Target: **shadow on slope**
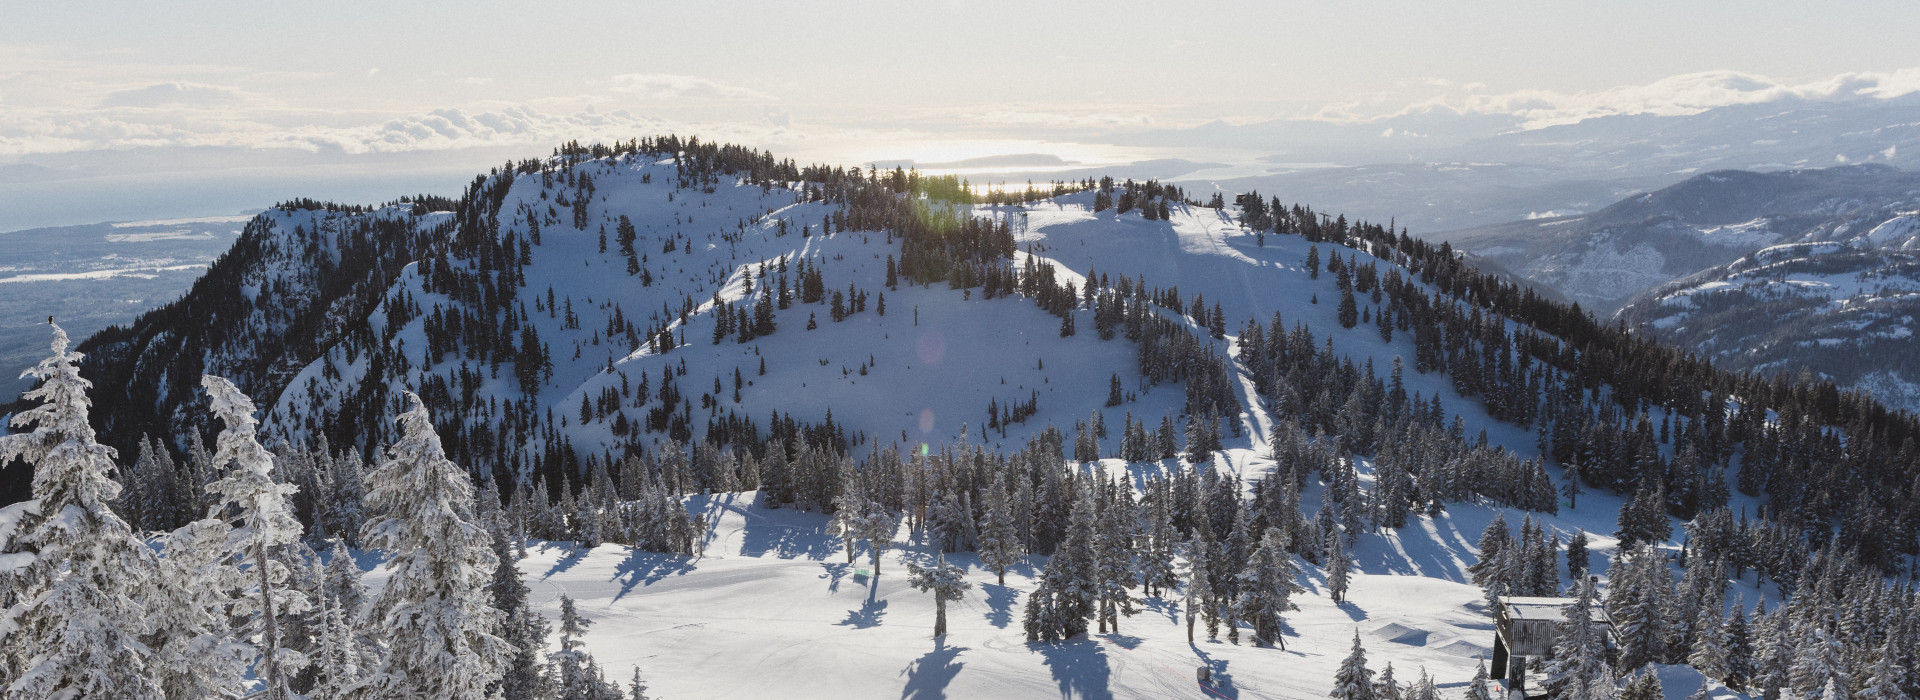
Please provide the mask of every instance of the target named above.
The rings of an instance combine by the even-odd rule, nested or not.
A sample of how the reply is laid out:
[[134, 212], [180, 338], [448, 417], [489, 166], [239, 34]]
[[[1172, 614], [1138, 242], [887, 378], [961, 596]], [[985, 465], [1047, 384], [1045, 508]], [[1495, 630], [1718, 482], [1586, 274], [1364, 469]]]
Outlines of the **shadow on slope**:
[[1109, 700], [1114, 697], [1109, 687], [1112, 671], [1103, 648], [1098, 642], [1082, 637], [1052, 644], [1037, 642], [1027, 644], [1030, 650], [1040, 653], [1059, 690], [1061, 698], [1087, 698], [1091, 700]]
[[957, 675], [964, 665], [955, 661], [960, 652], [968, 651], [969, 647], [947, 647], [943, 638], [936, 638], [936, 648], [908, 665], [902, 673], [908, 679], [900, 697], [911, 700], [933, 700], [947, 697], [946, 688]]

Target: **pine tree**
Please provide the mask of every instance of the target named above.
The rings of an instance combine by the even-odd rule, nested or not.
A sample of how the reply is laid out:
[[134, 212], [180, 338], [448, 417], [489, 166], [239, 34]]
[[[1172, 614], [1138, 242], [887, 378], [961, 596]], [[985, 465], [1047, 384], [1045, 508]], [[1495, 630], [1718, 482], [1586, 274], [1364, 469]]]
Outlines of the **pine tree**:
[[1611, 576], [1606, 606], [1615, 626], [1615, 638], [1619, 646], [1618, 667], [1622, 672], [1635, 671], [1647, 663], [1661, 659], [1664, 652], [1665, 632], [1664, 602], [1672, 585], [1664, 560], [1650, 544], [1643, 544], [1626, 556], [1617, 566], [1618, 571]]
[[1210, 601], [1212, 588], [1209, 578], [1208, 548], [1205, 543], [1195, 540], [1186, 544], [1186, 564], [1188, 572], [1183, 609], [1189, 644], [1193, 643], [1196, 619], [1201, 616], [1203, 607], [1210, 607]]
[[1489, 686], [1489, 675], [1483, 658], [1479, 664], [1476, 672], [1470, 683], [1464, 700], [1491, 700]]
[[1343, 602], [1351, 581], [1351, 571], [1352, 561], [1345, 549], [1342, 537], [1334, 534], [1327, 537], [1326, 555], [1327, 559], [1326, 570], [1326, 580], [1332, 600], [1336, 602]]
[[1896, 646], [1899, 635], [1890, 632], [1875, 655], [1875, 660], [1866, 672], [1866, 678], [1862, 688], [1855, 696], [1856, 700], [1909, 700], [1910, 696], [1906, 692], [1903, 687], [1906, 680], [1906, 672], [1896, 660], [1901, 650]]
[[139, 641], [149, 630], [150, 617], [139, 595], [149, 589], [155, 564], [153, 554], [108, 506], [121, 490], [113, 478], [115, 451], [97, 442], [89, 420], [88, 381], [78, 375], [79, 352], [69, 352], [66, 332], [55, 325], [51, 356], [23, 374], [41, 382], [22, 398], [42, 403], [15, 416], [11, 425], [32, 430], [0, 437], [0, 465], [19, 459], [34, 467], [30, 499], [0, 509], [0, 603], [4, 603], [5, 625], [0, 627], [0, 682], [14, 698], [101, 697], [139, 700], [162, 697], [151, 667], [151, 649]]
[[1719, 604], [1702, 606], [1695, 625], [1697, 632], [1687, 662], [1708, 678], [1719, 679], [1724, 683], [1731, 673], [1727, 650], [1726, 629], [1719, 616]]
[[224, 378], [207, 375], [202, 378], [212, 412], [226, 425], [216, 440], [213, 462], [223, 477], [207, 486], [208, 493], [224, 507], [229, 525], [233, 527], [227, 542], [232, 564], [248, 571], [252, 579], [235, 602], [232, 614], [253, 620], [242, 636], [260, 641], [255, 662], [269, 700], [281, 700], [289, 696], [288, 679], [308, 662], [303, 654], [285, 647], [281, 618], [299, 615], [309, 608], [305, 594], [289, 585], [290, 568], [269, 553], [298, 541], [303, 531], [287, 500], [297, 488], [289, 484], [276, 483], [273, 478], [274, 458], [257, 440], [253, 401]]
[[1577, 530], [1571, 537], [1568, 542], [1566, 555], [1569, 577], [1577, 580], [1585, 576], [1589, 565], [1588, 540], [1585, 530]]
[[363, 665], [365, 656], [353, 631], [348, 616], [335, 600], [322, 599], [323, 622], [317, 650], [311, 661], [319, 671], [314, 686], [307, 695], [309, 700], [345, 700], [350, 697], [366, 672], [372, 669]]
[[986, 502], [980, 525], [979, 555], [982, 563], [996, 574], [997, 584], [1004, 586], [1004, 576], [1007, 569], [1019, 561], [1022, 554], [1022, 546], [1016, 530], [1007, 494], [1000, 483], [996, 482], [985, 489]]
[[1563, 620], [1557, 624], [1557, 638], [1547, 670], [1547, 688], [1558, 697], [1596, 700], [1601, 697], [1597, 692], [1613, 687], [1613, 674], [1606, 661], [1607, 652], [1604, 634], [1591, 623], [1595, 604], [1595, 583], [1591, 580], [1583, 580], [1578, 587], [1574, 602], [1563, 608]]
[[1664, 694], [1658, 676], [1649, 670], [1642, 670], [1631, 678], [1620, 693], [1620, 700], [1663, 700]]
[[936, 605], [936, 618], [933, 637], [939, 638], [946, 634], [946, 602], [960, 600], [973, 585], [964, 578], [965, 571], [959, 567], [947, 563], [942, 553], [933, 567], [923, 568], [912, 562], [908, 562], [909, 585], [917, 590], [934, 593]]
[[1380, 674], [1379, 679], [1375, 684], [1375, 693], [1377, 700], [1403, 700], [1401, 685], [1394, 677], [1394, 670], [1391, 661], [1388, 661]]
[[373, 517], [364, 526], [362, 540], [370, 547], [387, 553], [388, 582], [368, 611], [369, 623], [387, 647], [387, 657], [363, 688], [368, 697], [479, 700], [499, 678], [513, 647], [497, 636], [502, 614], [490, 605], [488, 585], [498, 564], [485, 529], [475, 523], [473, 489], [466, 473], [446, 458], [423, 403], [409, 391], [404, 393], [411, 406], [399, 419], [401, 438], [388, 449], [389, 458], [372, 471], [366, 500]]
[[1248, 560], [1246, 566], [1236, 578], [1241, 595], [1235, 607], [1237, 617], [1253, 624], [1255, 644], [1272, 644], [1284, 649], [1283, 629], [1285, 612], [1294, 609], [1290, 599], [1292, 594], [1301, 590], [1295, 578], [1299, 571], [1286, 547], [1286, 537], [1278, 528], [1270, 527], [1265, 532], [1259, 547]]
[[878, 502], [869, 500], [864, 509], [864, 514], [857, 524], [859, 537], [868, 541], [871, 554], [871, 563], [874, 575], [878, 576], [880, 572], [880, 564], [883, 554], [891, 545], [900, 525], [900, 516], [897, 512]]
[[1744, 691], [1754, 674], [1754, 656], [1743, 598], [1725, 619], [1719, 636], [1726, 659], [1726, 674], [1720, 678], [1722, 683], [1737, 691]]
[[1364, 649], [1356, 630], [1351, 651], [1337, 671], [1333, 689], [1328, 697], [1338, 700], [1377, 700], [1372, 679], [1372, 672], [1367, 669]]
[[247, 661], [255, 656], [256, 648], [234, 634], [230, 611], [236, 592], [246, 587], [251, 579], [231, 564], [228, 544], [231, 527], [221, 520], [209, 518], [192, 522], [164, 536], [165, 556], [160, 560], [154, 583], [146, 596], [153, 634], [144, 641], [153, 652], [152, 665], [158, 672], [157, 680], [166, 698], [238, 697], [247, 693]]
[[491, 545], [498, 562], [490, 586], [493, 607], [503, 614], [501, 638], [514, 648], [503, 671], [498, 689], [502, 700], [542, 700], [551, 689], [552, 682], [541, 656], [551, 627], [545, 617], [533, 610], [528, 601], [529, 590], [520, 574], [512, 540], [500, 523], [495, 523]]

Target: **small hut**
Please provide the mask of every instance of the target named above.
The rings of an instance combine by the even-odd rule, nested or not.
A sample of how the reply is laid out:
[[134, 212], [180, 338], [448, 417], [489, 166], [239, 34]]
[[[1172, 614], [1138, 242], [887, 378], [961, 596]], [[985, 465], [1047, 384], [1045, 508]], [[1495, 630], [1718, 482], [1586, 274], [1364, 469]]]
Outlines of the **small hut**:
[[[1533, 659], [1550, 657], [1558, 633], [1557, 625], [1565, 619], [1564, 608], [1573, 602], [1567, 598], [1504, 596], [1499, 598], [1495, 616], [1495, 638], [1490, 677], [1503, 683], [1510, 696], [1531, 699], [1545, 697], [1545, 688], [1530, 689], [1527, 684], [1526, 671], [1528, 662]], [[1592, 607], [1590, 624], [1601, 626], [1610, 650], [1612, 646], [1612, 623], [1603, 607], [1597, 604]]]

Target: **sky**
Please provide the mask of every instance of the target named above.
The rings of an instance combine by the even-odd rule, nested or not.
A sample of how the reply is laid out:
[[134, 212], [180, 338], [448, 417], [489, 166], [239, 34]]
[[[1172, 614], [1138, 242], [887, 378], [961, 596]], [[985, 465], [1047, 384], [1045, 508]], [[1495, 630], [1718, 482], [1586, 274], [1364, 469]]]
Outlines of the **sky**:
[[[1235, 163], [1287, 145], [1251, 144], [1242, 152], [1198, 152], [1156, 147], [1155, 134], [1286, 119], [1361, 125], [1408, 113], [1497, 116], [1494, 128], [1529, 128], [1615, 113], [1684, 113], [1727, 104], [1788, 98], [1893, 97], [1920, 90], [1920, 47], [1908, 35], [1920, 22], [1920, 2], [1687, 2], [1098, 2], [609, 2], [522, 2], [329, 2], [323, 8], [273, 2], [6, 2], [0, 30], [0, 229], [175, 206], [221, 207], [260, 199], [273, 186], [292, 196], [370, 197], [374, 192], [451, 191], [486, 165], [544, 154], [560, 141], [627, 138], [668, 131], [747, 143], [804, 160], [849, 163], [904, 161], [958, 167], [987, 156], [1000, 165], [1094, 165], [1176, 157]], [[73, 211], [101, 196], [121, 203]]]

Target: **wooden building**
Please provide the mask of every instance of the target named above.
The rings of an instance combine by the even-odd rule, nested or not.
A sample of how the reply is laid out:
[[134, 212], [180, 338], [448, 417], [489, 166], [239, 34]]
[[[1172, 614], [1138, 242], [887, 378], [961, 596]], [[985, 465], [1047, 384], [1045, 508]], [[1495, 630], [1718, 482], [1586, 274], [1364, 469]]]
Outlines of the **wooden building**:
[[[1495, 637], [1492, 663], [1489, 670], [1491, 678], [1500, 681], [1510, 697], [1536, 698], [1545, 697], [1545, 687], [1534, 688], [1529, 685], [1526, 672], [1529, 661], [1550, 657], [1558, 634], [1558, 626], [1565, 618], [1564, 608], [1574, 601], [1566, 598], [1502, 596], [1495, 612]], [[1604, 608], [1596, 602], [1591, 611], [1590, 624], [1601, 626], [1610, 651], [1612, 647], [1612, 623]]]

